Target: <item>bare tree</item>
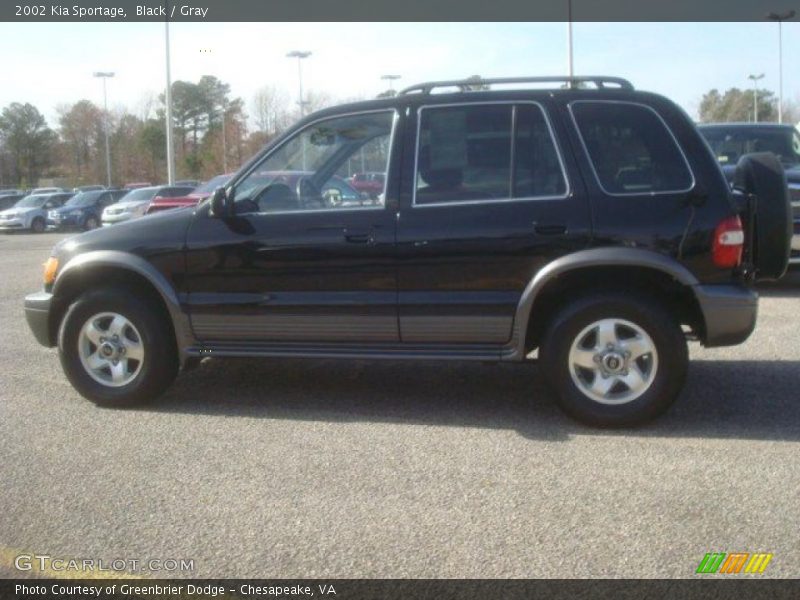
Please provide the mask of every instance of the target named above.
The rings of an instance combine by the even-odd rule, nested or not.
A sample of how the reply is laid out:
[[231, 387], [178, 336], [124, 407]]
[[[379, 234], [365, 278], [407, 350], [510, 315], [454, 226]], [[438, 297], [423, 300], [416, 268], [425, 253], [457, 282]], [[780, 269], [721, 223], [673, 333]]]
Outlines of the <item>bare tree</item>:
[[284, 90], [273, 85], [265, 85], [254, 94], [252, 102], [254, 121], [257, 129], [271, 137], [285, 129], [290, 122], [289, 109], [289, 100], [288, 95]]

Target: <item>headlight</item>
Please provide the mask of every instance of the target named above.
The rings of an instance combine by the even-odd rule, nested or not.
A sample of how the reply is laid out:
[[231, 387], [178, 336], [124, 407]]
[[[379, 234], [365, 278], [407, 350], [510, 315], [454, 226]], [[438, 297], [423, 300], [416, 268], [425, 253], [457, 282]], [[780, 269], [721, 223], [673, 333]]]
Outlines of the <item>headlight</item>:
[[56, 274], [58, 267], [58, 259], [51, 256], [44, 264], [44, 284], [48, 285], [52, 284], [55, 279]]

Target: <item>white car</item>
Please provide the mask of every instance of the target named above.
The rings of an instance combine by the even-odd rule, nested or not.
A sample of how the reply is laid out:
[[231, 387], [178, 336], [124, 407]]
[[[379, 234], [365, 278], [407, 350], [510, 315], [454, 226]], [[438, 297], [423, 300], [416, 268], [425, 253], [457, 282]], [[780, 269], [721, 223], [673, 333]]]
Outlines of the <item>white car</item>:
[[56, 194], [32, 194], [21, 199], [12, 207], [0, 212], [0, 231], [13, 231], [26, 230], [38, 233], [45, 231], [47, 214], [49, 210], [57, 208], [73, 195], [69, 193], [58, 193]]
[[151, 201], [160, 188], [156, 186], [133, 190], [121, 198], [120, 201], [105, 208], [101, 217], [102, 224], [106, 226], [126, 221], [135, 218], [143, 216], [146, 212]]

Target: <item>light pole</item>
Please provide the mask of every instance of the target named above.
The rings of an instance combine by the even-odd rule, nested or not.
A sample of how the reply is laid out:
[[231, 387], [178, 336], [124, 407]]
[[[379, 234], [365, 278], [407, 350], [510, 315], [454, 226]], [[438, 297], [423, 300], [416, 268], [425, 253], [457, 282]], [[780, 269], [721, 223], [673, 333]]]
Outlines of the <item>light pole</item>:
[[758, 123], [758, 95], [757, 82], [765, 77], [763, 73], [759, 75], [750, 74], [747, 78], [753, 81], [753, 98], [754, 122]]
[[299, 96], [298, 102], [300, 109], [300, 116], [303, 117], [305, 112], [305, 103], [303, 99], [302, 72], [302, 60], [308, 57], [312, 54], [310, 51], [299, 51], [295, 50], [286, 54], [286, 57], [293, 58], [297, 58], [298, 70]]
[[105, 145], [107, 180], [107, 186], [111, 188], [111, 164], [109, 138], [108, 114], [107, 101], [107, 96], [106, 79], [114, 77], [114, 72], [94, 72], [93, 75], [96, 78], [101, 78], [103, 83], [104, 113], [104, 123]]
[[779, 94], [778, 117], [778, 122], [782, 124], [783, 98], [783, 80], [782, 57], [782, 25], [783, 21], [792, 19], [796, 14], [795, 10], [790, 10], [784, 13], [779, 13], [771, 12], [766, 15], [766, 19], [778, 22], [779, 66]]
[[399, 75], [382, 75], [380, 80], [385, 80], [389, 82], [389, 91], [391, 91], [393, 96], [394, 94], [393, 81], [400, 79], [402, 77]]
[[167, 166], [167, 178], [170, 185], [174, 184], [175, 178], [175, 167], [172, 122], [171, 80], [170, 61], [169, 20], [165, 21], [165, 50], [166, 72], [166, 85], [165, 98], [166, 110], [165, 114]]
[[222, 126], [221, 130], [222, 138], [223, 168], [223, 173], [228, 173], [227, 158], [226, 126], [225, 122], [226, 120], [226, 105], [224, 97], [220, 103], [222, 115], [222, 120], [221, 122]]
[[[573, 47], [573, 34], [572, 11], [572, 0], [567, 0], [568, 19], [567, 26], [567, 59], [568, 75], [570, 79], [574, 76]], [[572, 87], [572, 83], [570, 80], [570, 87]]]

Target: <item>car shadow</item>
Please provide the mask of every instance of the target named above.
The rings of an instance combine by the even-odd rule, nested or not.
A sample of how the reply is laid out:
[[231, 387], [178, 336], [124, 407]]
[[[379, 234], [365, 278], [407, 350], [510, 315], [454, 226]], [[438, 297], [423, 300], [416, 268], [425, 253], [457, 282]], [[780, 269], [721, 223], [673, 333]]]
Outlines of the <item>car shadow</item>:
[[535, 364], [490, 365], [461, 362], [408, 362], [280, 359], [266, 360], [249, 359], [229, 360], [216, 359], [203, 362], [199, 367], [180, 376], [168, 393], [145, 410], [218, 416], [337, 422], [371, 422], [516, 430], [520, 435], [537, 440], [567, 440], [573, 435], [629, 435], [667, 437], [726, 438], [800, 441], [800, 402], [796, 391], [800, 375], [800, 363], [792, 361], [692, 361], [685, 390], [672, 410], [656, 421], [632, 430], [602, 430], [583, 426], [560, 413]]
[[757, 289], [760, 296], [765, 297], [800, 297], [800, 268], [794, 266], [779, 280], [775, 282], [763, 282], [758, 284]]

